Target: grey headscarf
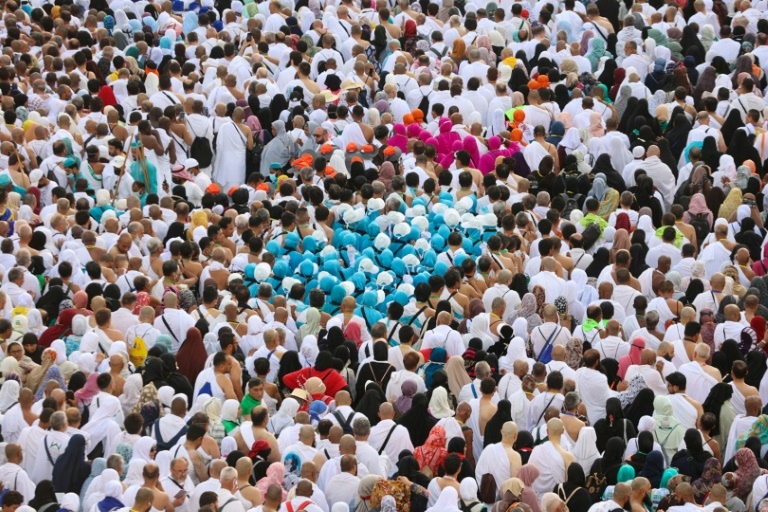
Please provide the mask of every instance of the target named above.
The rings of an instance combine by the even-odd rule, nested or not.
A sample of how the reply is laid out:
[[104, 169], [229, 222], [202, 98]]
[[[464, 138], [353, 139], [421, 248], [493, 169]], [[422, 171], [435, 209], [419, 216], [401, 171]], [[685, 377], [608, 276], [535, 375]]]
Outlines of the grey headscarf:
[[272, 126], [275, 131], [275, 136], [264, 148], [262, 156], [260, 173], [265, 176], [269, 175], [270, 166], [273, 162], [284, 166], [296, 153], [296, 145], [286, 132], [284, 121], [277, 120], [272, 122]]

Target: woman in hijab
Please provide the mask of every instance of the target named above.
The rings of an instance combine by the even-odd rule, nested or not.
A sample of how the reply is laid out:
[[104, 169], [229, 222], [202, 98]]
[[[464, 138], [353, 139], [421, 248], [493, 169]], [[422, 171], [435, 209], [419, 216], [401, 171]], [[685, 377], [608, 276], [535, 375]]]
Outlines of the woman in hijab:
[[685, 432], [684, 428], [675, 417], [671, 402], [667, 396], [658, 396], [653, 400], [654, 410], [653, 418], [656, 424], [654, 431], [654, 437], [659, 443], [665, 455], [665, 460], [671, 460], [672, 456], [676, 453], [679, 446], [684, 437]]
[[723, 378], [730, 376], [732, 366], [735, 361], [745, 361], [743, 356], [739, 348], [739, 343], [732, 339], [728, 339], [723, 343], [718, 351], [713, 354], [711, 364], [720, 371]]
[[168, 384], [165, 378], [165, 367], [163, 361], [158, 358], [149, 358], [145, 361], [145, 365], [142, 372], [143, 384], [146, 386], [151, 383], [159, 390], [162, 386], [167, 386]]
[[[372, 509], [370, 505], [370, 500], [375, 486], [383, 477], [376, 475], [369, 475], [362, 478], [358, 486], [358, 495], [354, 502], [354, 504], [352, 512], [368, 512]], [[446, 487], [445, 490], [452, 489], [454, 493], [454, 502], [458, 502], [458, 496], [455, 490], [451, 487]], [[455, 504], [453, 509], [447, 508], [449, 510], [455, 510]]]
[[484, 442], [483, 447], [485, 448], [491, 444], [493, 444], [501, 442], [501, 428], [506, 422], [513, 421], [511, 414], [511, 403], [507, 400], [501, 400], [497, 405], [497, 411], [486, 424]]
[[664, 470], [665, 463], [663, 454], [660, 451], [654, 450], [647, 454], [643, 469], [637, 475], [647, 478], [650, 481], [652, 488], [656, 489], [660, 487], [661, 480]]
[[592, 504], [592, 499], [586, 487], [586, 477], [583, 468], [578, 463], [574, 462], [568, 466], [566, 481], [555, 486], [553, 490], [565, 503], [568, 508], [569, 512], [587, 512]]
[[[53, 341], [66, 337], [72, 331], [72, 320], [77, 313], [77, 310], [71, 308], [63, 310], [58, 316], [57, 323], [43, 332], [38, 341], [38, 344], [43, 347], [49, 347]], [[46, 307], [40, 306], [44, 309]]]
[[445, 429], [441, 426], [437, 425], [432, 428], [426, 441], [414, 450], [414, 456], [419, 463], [421, 470], [428, 466], [433, 475], [437, 475], [439, 469], [442, 465], [447, 454], [446, 445], [447, 440]]
[[160, 359], [163, 363], [166, 381], [168, 385], [174, 388], [175, 393], [185, 394], [188, 398], [188, 403], [192, 403], [194, 390], [188, 379], [178, 371], [176, 356], [170, 353], [166, 353], [161, 355]]
[[356, 383], [356, 397], [362, 397], [365, 392], [365, 386], [368, 381], [372, 381], [378, 384], [381, 389], [386, 389], [392, 374], [396, 370], [388, 361], [388, 354], [389, 346], [385, 343], [376, 343], [373, 347], [373, 360], [364, 364], [358, 369]]
[[294, 419], [296, 414], [299, 410], [299, 404], [294, 398], [287, 398], [282, 401], [279, 411], [274, 416], [269, 419], [268, 426], [268, 430], [276, 436], [286, 428], [294, 425]]
[[704, 464], [711, 455], [710, 453], [704, 450], [701, 435], [697, 429], [689, 429], [685, 432], [684, 439], [686, 448], [677, 452], [672, 458], [669, 466], [677, 468], [680, 473], [688, 476], [693, 480], [698, 479], [701, 475], [704, 468]]
[[364, 392], [355, 409], [355, 411], [363, 414], [370, 419], [372, 426], [377, 425], [380, 420], [378, 413], [379, 408], [386, 400], [385, 394], [381, 387], [376, 383], [372, 381], [368, 381], [364, 388]]
[[711, 457], [704, 464], [701, 477], [691, 482], [694, 492], [694, 498], [697, 504], [703, 506], [714, 484], [719, 484], [722, 478], [722, 464], [717, 458]]
[[412, 482], [420, 485], [425, 488], [429, 486], [430, 480], [421, 470], [420, 464], [414, 456], [409, 451], [405, 450], [399, 454], [400, 456], [396, 464], [398, 471], [393, 475], [392, 479], [395, 480], [401, 476], [407, 478]]
[[533, 489], [533, 484], [540, 475], [539, 469], [534, 465], [525, 463], [520, 469], [517, 476], [523, 483], [525, 486], [520, 496], [521, 502], [529, 506], [533, 512], [541, 512], [539, 505], [539, 501], [535, 491]]
[[276, 120], [271, 123], [274, 136], [264, 147], [262, 154], [261, 167], [260, 172], [265, 176], [269, 176], [270, 172], [270, 166], [274, 164], [280, 164], [281, 167], [285, 166], [296, 154], [296, 144], [286, 132], [285, 123], [280, 120]]
[[[80, 494], [82, 489], [85, 489], [84, 484], [90, 475], [95, 476], [93, 471], [97, 471], [98, 466], [96, 462], [103, 459], [96, 459], [92, 466], [86, 462], [85, 453], [85, 439], [81, 434], [76, 434], [71, 437], [63, 454], [58, 457], [54, 465], [52, 473], [52, 479], [55, 490], [55, 492], [66, 493], [70, 492]], [[102, 470], [106, 467], [105, 463]]]
[[287, 499], [287, 493], [283, 488], [283, 482], [285, 475], [285, 465], [280, 462], [275, 462], [270, 464], [266, 471], [266, 476], [258, 481], [256, 484], [256, 488], [261, 492], [263, 499], [266, 499], [267, 491], [271, 485], [276, 485], [280, 487], [282, 492], [281, 502]]
[[625, 445], [631, 439], [637, 435], [634, 425], [625, 418], [621, 405], [620, 399], [616, 397], [611, 397], [606, 402], [606, 416], [596, 422], [594, 427], [597, 437], [597, 449], [602, 452], [606, 450], [607, 443], [612, 438], [619, 437]]
[[35, 511], [42, 512], [53, 512], [57, 510], [59, 505], [56, 500], [54, 485], [51, 480], [43, 480], [36, 485], [34, 497], [28, 502], [29, 507], [32, 507]]
[[597, 473], [603, 475], [606, 479], [607, 485], [616, 485], [619, 471], [623, 462], [623, 454], [626, 446], [623, 440], [618, 437], [612, 437], [607, 442], [602, 457], [595, 461], [590, 471], [590, 474]]
[[610, 265], [610, 252], [606, 247], [601, 247], [594, 254], [592, 263], [586, 269], [587, 276], [594, 279], [597, 279], [604, 268]]
[[179, 374], [187, 378], [189, 383], [193, 388], [197, 375], [204, 369], [207, 356], [201, 333], [197, 328], [193, 327], [187, 331], [187, 337], [176, 355], [176, 360]]
[[395, 410], [398, 417], [406, 413], [411, 407], [414, 395], [415, 395], [418, 389], [416, 383], [411, 379], [406, 379], [401, 386], [401, 396], [396, 399], [394, 403]]
[[738, 484], [736, 490], [735, 495], [745, 503], [752, 490], [754, 482], [763, 472], [758, 465], [757, 460], [753, 452], [747, 448], [741, 448], [736, 452], [734, 456], [737, 466], [735, 473]]
[[637, 337], [632, 340], [629, 354], [625, 356], [622, 356], [619, 362], [619, 370], [618, 375], [623, 380], [626, 374], [628, 368], [632, 365], [641, 365], [641, 354], [646, 345], [645, 340], [641, 337]]
[[432, 428], [437, 422], [428, 412], [428, 401], [425, 393], [419, 393], [413, 396], [411, 407], [397, 422], [407, 428], [409, 432], [414, 446], [419, 446], [423, 445], [429, 435]]

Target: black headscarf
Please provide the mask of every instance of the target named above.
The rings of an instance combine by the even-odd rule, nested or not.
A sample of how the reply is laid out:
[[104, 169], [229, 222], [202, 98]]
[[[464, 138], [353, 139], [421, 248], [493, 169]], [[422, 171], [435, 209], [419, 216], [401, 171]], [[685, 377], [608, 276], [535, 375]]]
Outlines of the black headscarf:
[[507, 400], [500, 400], [497, 405], [497, 411], [488, 422], [486, 425], [484, 441], [483, 447], [485, 448], [491, 444], [499, 443], [502, 439], [501, 432], [502, 427], [506, 422], [513, 421], [511, 414], [511, 403]]
[[358, 403], [355, 411], [363, 414], [368, 417], [372, 426], [377, 424], [381, 420], [378, 416], [379, 407], [387, 400], [384, 392], [380, 386], [374, 382], [369, 382], [365, 387], [365, 391]]
[[623, 455], [626, 447], [622, 438], [616, 437], [609, 439], [605, 446], [605, 450], [602, 457], [596, 460], [593, 465], [592, 473], [598, 472], [603, 473], [607, 481], [607, 485], [616, 485], [618, 472], [623, 462]]
[[67, 493], [71, 492], [79, 494], [83, 484], [90, 475], [91, 471], [91, 465], [85, 461], [85, 439], [81, 434], [76, 434], [71, 437], [63, 454], [58, 457], [53, 468], [52, 479], [56, 493]]
[[712, 355], [712, 365], [719, 370], [723, 378], [730, 375], [733, 363], [738, 360], [744, 362], [744, 358], [739, 348], [739, 343], [733, 339], [729, 339], [724, 341], [719, 350]]
[[[396, 422], [407, 428], [410, 434], [413, 445], [417, 447], [423, 445], [428, 437], [431, 429], [438, 421], [430, 415], [428, 411], [428, 401], [425, 393], [417, 393], [413, 398], [411, 408]], [[378, 408], [373, 414], [374, 417], [378, 415]]]
[[602, 452], [606, 450], [606, 446], [609, 439], [617, 437], [622, 439], [622, 442], [636, 437], [635, 427], [625, 418], [619, 398], [613, 397], [606, 400], [606, 416], [595, 423], [594, 428], [596, 432], [597, 440], [596, 444], [598, 451]]
[[687, 143], [687, 139], [692, 127], [685, 114], [681, 112], [673, 116], [669, 125], [665, 133], [665, 137], [669, 142], [669, 146], [673, 156], [676, 161], [679, 159]]
[[78, 371], [71, 375], [69, 382], [67, 383], [67, 387], [69, 391], [75, 392], [84, 387], [87, 381], [87, 378], [83, 372]]
[[718, 382], [709, 391], [707, 398], [701, 406], [705, 413], [710, 412], [715, 415], [715, 426], [710, 433], [710, 435], [715, 436], [720, 434], [720, 411], [723, 407], [724, 403], [731, 399], [733, 395], [733, 386], [730, 385], [723, 382]]
[[745, 130], [737, 129], [730, 140], [727, 149], [727, 154], [732, 156], [737, 167], [742, 165], [744, 161], [751, 159], [754, 162], [761, 162], [760, 154], [755, 147], [750, 137]]
[[[724, 123], [721, 128], [721, 132], [724, 141], [729, 142], [731, 141], [738, 128], [744, 127], [745, 125], [738, 110], [733, 108], [726, 118]], [[712, 171], [716, 170], [715, 166]]]
[[627, 189], [623, 178], [619, 172], [613, 167], [609, 154], [603, 152], [597, 159], [590, 174], [595, 175], [602, 172], [606, 177], [606, 184], [620, 193]]
[[610, 59], [605, 62], [603, 72], [599, 75], [598, 80], [599, 82], [607, 87], [609, 91], [613, 88], [614, 84], [614, 74], [618, 66], [617, 65], [614, 59]]
[[301, 370], [302, 366], [299, 357], [298, 352], [294, 351], [286, 351], [283, 355], [280, 361], [280, 368], [278, 372], [278, 386], [283, 386], [283, 378], [289, 374]]
[[765, 351], [758, 349], [747, 352], [746, 360], [748, 369], [748, 373], [744, 380], [746, 384], [758, 388], [765, 373], [767, 368], [766, 361], [766, 356]]
[[609, 265], [610, 265], [610, 252], [606, 247], [601, 247], [594, 253], [592, 262], [585, 271], [589, 278], [598, 278], [603, 269]]
[[380, 382], [383, 389], [385, 390], [393, 373], [396, 369], [388, 361], [388, 351], [389, 347], [388, 343], [380, 341], [374, 344], [373, 349], [374, 360], [361, 365], [358, 371], [356, 383], [356, 395], [361, 397], [365, 394], [366, 390], [365, 386], [368, 381]]
[[420, 471], [420, 466], [418, 462], [411, 452], [404, 450], [396, 464], [398, 469], [392, 478], [394, 480], [401, 476], [408, 478], [411, 481], [425, 488], [429, 486], [430, 480], [425, 474]]
[[172, 222], [169, 226], [166, 236], [164, 240], [164, 244], [168, 244], [169, 240], [176, 238], [184, 239], [186, 230], [184, 224], [180, 222]]
[[688, 286], [686, 290], [686, 299], [685, 297], [686, 304], [692, 304], [696, 297], [705, 291], [704, 286], [701, 280], [697, 278], [695, 278], [690, 281]]
[[645, 253], [648, 251], [639, 244], [633, 244], [630, 248], [631, 263], [630, 264], [629, 270], [633, 277], [637, 278], [649, 267], [645, 262]]
[[[34, 497], [29, 502], [27, 505], [38, 511], [42, 509], [45, 505], [53, 504], [57, 504], [54, 485], [51, 480], [43, 480], [38, 483], [35, 489]], [[57, 507], [47, 509], [52, 511], [57, 509]]]
[[592, 504], [592, 500], [588, 490], [586, 488], [586, 478], [584, 470], [579, 463], [573, 462], [568, 467], [566, 481], [560, 485], [556, 485], [552, 492], [557, 493], [562, 500], [567, 501], [567, 505], [569, 512], [587, 512]]
[[647, 478], [650, 482], [653, 488], [659, 488], [661, 479], [664, 471], [664, 455], [659, 451], [653, 450], [646, 457], [644, 468], [638, 475]]
[[182, 393], [188, 397], [188, 403], [193, 403], [193, 398], [194, 390], [188, 378], [178, 371], [176, 356], [170, 353], [166, 353], [159, 356], [162, 362], [165, 370], [167, 385], [173, 387], [175, 394]]
[[168, 385], [166, 379], [164, 362], [161, 359], [153, 357], [146, 359], [142, 374], [143, 384], [145, 386], [151, 383], [154, 383], [156, 389], [160, 389], [160, 387]]
[[532, 434], [525, 430], [518, 432], [518, 436], [512, 448], [519, 453], [521, 457], [522, 465], [527, 464], [534, 445], [534, 440]]
[[[645, 388], [639, 391], [634, 400], [628, 405], [624, 411], [625, 418], [631, 423], [633, 427], [639, 424], [640, 419], [644, 416], [652, 416], [654, 411], [653, 406], [653, 401], [655, 397], [654, 393], [649, 388]], [[623, 439], [623, 430], [621, 436]]]

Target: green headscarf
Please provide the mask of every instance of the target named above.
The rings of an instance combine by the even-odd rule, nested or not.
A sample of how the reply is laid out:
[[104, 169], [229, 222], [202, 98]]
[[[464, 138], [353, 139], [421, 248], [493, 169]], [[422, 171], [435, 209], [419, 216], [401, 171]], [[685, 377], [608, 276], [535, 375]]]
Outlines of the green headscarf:
[[312, 37], [308, 34], [305, 34], [299, 39], [307, 43], [307, 54], [311, 59], [319, 50], [314, 44]]
[[648, 37], [652, 38], [656, 43], [657, 46], [663, 46], [669, 48], [670, 44], [667, 36], [657, 29], [652, 29], [648, 31]]
[[598, 84], [597, 87], [601, 88], [603, 92], [603, 99], [606, 103], [611, 104], [613, 103], [609, 96], [609, 91], [607, 86], [603, 84]]
[[673, 41], [669, 43], [669, 47], [671, 51], [671, 55], [675, 60], [680, 61], [684, 61], [683, 49], [680, 43]]

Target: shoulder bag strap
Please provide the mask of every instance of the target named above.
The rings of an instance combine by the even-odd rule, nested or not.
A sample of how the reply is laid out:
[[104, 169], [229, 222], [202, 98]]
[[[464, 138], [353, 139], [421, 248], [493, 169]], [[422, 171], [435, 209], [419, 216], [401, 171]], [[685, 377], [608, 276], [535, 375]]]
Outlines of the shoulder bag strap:
[[169, 332], [177, 343], [180, 343], [179, 340], [170, 327], [164, 315], [161, 315], [161, 318], [164, 324], [168, 330]]
[[383, 454], [384, 451], [391, 437], [398, 425], [396, 423], [390, 430], [387, 435], [381, 447], [378, 452], [379, 455]]

